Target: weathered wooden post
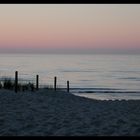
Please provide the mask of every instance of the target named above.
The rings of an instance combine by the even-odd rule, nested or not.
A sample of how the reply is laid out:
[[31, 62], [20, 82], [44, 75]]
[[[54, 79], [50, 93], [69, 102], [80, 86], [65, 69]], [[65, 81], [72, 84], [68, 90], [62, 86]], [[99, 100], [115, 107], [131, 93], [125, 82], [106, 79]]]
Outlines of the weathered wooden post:
[[54, 89], [56, 92], [56, 88], [57, 78], [55, 75], [54, 80]]
[[40, 89], [39, 88], [39, 75], [36, 75], [36, 90]]
[[67, 81], [67, 91], [69, 94], [69, 81]]
[[18, 88], [18, 71], [16, 71], [15, 74], [15, 91], [17, 94]]

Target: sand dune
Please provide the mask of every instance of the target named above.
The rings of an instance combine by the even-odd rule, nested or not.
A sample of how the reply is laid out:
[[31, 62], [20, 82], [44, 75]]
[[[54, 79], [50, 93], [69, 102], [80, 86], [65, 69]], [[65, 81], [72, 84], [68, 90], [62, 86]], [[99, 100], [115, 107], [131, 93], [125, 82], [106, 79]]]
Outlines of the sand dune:
[[127, 101], [104, 101], [94, 100], [76, 96], [69, 93], [62, 92], [62, 91], [55, 92], [46, 89], [42, 89], [36, 92], [16, 93], [10, 91], [4, 90], [0, 90], [0, 136], [61, 136], [135, 136], [140, 135], [140, 100], [134, 101], [133, 100]]

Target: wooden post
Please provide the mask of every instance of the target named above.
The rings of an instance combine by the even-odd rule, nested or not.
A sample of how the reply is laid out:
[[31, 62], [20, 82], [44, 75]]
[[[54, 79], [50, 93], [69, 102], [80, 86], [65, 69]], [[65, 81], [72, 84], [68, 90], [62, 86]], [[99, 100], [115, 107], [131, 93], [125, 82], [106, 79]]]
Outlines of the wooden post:
[[16, 71], [15, 74], [15, 91], [17, 94], [18, 88], [18, 71]]
[[36, 75], [36, 90], [40, 89], [39, 88], [39, 75]]
[[69, 81], [67, 81], [67, 91], [69, 94]]
[[56, 92], [56, 89], [57, 77], [54, 77], [54, 89]]

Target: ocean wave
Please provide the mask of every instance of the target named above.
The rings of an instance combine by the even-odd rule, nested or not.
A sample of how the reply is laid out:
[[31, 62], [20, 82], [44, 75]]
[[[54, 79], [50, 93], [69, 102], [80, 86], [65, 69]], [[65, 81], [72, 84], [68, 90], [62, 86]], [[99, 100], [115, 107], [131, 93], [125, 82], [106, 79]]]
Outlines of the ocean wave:
[[78, 91], [78, 93], [140, 93], [140, 91]]
[[122, 89], [108, 88], [71, 88], [71, 91], [77, 93], [140, 93], [140, 90], [134, 90]]
[[122, 79], [131, 80], [140, 81], [140, 78], [138, 77], [123, 77], [125, 78], [121, 77], [123, 78], [119, 78], [117, 79]]

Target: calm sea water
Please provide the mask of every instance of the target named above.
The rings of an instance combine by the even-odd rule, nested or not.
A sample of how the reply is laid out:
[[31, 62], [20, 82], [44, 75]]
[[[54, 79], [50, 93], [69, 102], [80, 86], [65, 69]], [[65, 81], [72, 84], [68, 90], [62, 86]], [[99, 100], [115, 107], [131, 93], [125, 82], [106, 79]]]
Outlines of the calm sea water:
[[19, 71], [19, 78], [27, 80], [27, 79], [35, 82], [35, 75], [39, 73], [40, 81], [41, 85], [53, 85], [53, 79], [56, 75], [58, 78], [57, 82], [60, 87], [66, 87], [66, 81], [69, 80], [70, 84], [71, 92], [77, 95], [84, 96], [91, 98], [100, 99], [140, 99], [140, 56], [138, 55], [80, 55], [47, 55], [49, 54], [44, 55], [34, 54], [35, 55], [27, 54], [0, 54], [0, 77], [7, 76], [14, 77], [15, 70]]

